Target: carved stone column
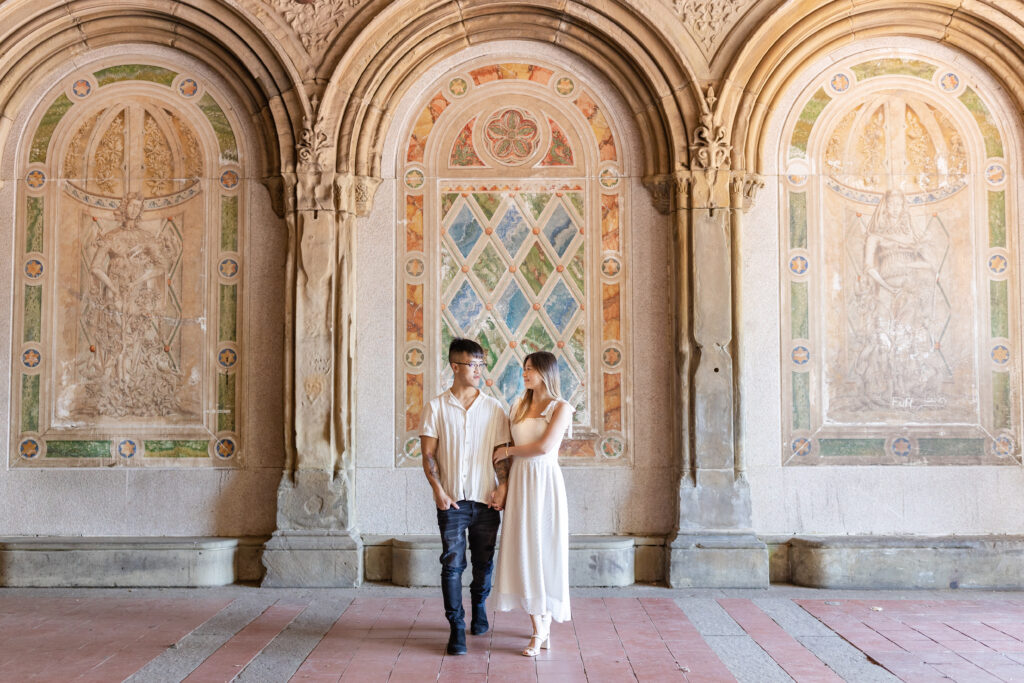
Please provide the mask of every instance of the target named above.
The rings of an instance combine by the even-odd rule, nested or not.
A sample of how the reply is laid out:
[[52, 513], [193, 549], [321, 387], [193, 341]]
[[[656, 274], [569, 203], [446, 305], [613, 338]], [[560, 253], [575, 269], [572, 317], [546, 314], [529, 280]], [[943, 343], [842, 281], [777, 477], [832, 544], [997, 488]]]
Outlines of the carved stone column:
[[[732, 237], [740, 224], [743, 207], [733, 197], [726, 131], [712, 121], [713, 91], [709, 89], [701, 125], [697, 128], [691, 148], [691, 170], [676, 173], [676, 222], [680, 279], [689, 264], [689, 290], [680, 289], [678, 318], [683, 380], [681, 407], [689, 407], [682, 451], [684, 459], [680, 482], [678, 531], [669, 545], [669, 582], [672, 587], [768, 587], [768, 558], [766, 546], [753, 534], [750, 493], [741, 462], [737, 462], [735, 411], [737, 391], [733, 374], [733, 322], [734, 318]], [[687, 305], [693, 320], [687, 325]]]
[[354, 465], [351, 445], [350, 382], [355, 274], [352, 259], [354, 252], [353, 224], [361, 188], [365, 198], [367, 182], [336, 174], [333, 168], [334, 153], [323, 130], [306, 126], [298, 151], [300, 162], [295, 174], [286, 174], [288, 209], [286, 219], [291, 232], [289, 270], [292, 325], [286, 400], [288, 408], [286, 421], [288, 457], [278, 492], [277, 529], [263, 551], [264, 586], [325, 587], [353, 587], [362, 582], [362, 544], [354, 523]]

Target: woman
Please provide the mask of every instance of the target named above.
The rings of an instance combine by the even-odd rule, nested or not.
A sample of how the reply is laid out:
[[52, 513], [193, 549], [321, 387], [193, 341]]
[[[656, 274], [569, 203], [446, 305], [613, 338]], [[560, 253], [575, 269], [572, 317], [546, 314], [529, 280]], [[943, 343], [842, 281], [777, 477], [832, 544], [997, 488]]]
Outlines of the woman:
[[514, 446], [496, 448], [494, 459], [496, 463], [508, 458], [512, 458], [494, 591], [497, 596], [497, 609], [504, 612], [521, 606], [530, 615], [534, 634], [521, 654], [535, 657], [541, 648], [550, 648], [550, 620], [562, 622], [570, 618], [568, 582], [568, 528], [565, 489], [557, 458], [563, 437], [571, 426], [573, 408], [559, 396], [558, 368], [555, 355], [541, 350], [526, 357], [523, 370], [525, 393], [512, 408], [511, 430]]

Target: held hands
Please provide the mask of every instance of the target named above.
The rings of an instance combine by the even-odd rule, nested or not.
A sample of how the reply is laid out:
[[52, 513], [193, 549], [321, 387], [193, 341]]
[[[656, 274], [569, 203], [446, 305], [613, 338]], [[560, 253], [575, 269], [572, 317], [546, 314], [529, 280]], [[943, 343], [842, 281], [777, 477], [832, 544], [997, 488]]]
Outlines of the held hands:
[[503, 510], [507, 495], [507, 483], [500, 483], [491, 494], [491, 499], [489, 507], [498, 511]]
[[509, 457], [508, 452], [508, 447], [504, 445], [500, 445], [495, 448], [492, 454], [492, 463], [496, 464], [497, 463]]

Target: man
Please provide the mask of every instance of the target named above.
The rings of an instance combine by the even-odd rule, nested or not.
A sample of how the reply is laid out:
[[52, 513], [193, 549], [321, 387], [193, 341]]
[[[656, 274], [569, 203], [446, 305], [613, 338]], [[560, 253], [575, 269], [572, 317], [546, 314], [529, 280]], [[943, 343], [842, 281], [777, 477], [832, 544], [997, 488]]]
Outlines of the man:
[[472, 602], [471, 634], [480, 635], [489, 631], [485, 602], [490, 592], [494, 553], [503, 496], [496, 496], [495, 476], [504, 485], [507, 481], [509, 467], [507, 459], [495, 467], [492, 463], [492, 454], [495, 448], [511, 441], [507, 416], [499, 403], [477, 389], [484, 365], [484, 350], [474, 340], [456, 339], [450, 343], [448, 358], [453, 374], [452, 387], [429, 402], [425, 408], [420, 433], [422, 459], [425, 475], [432, 488], [442, 542], [441, 583], [446, 615], [451, 627], [447, 649], [448, 655], [466, 654], [464, 610], [462, 604], [462, 574], [466, 567], [467, 533], [472, 560], [473, 576], [470, 591]]

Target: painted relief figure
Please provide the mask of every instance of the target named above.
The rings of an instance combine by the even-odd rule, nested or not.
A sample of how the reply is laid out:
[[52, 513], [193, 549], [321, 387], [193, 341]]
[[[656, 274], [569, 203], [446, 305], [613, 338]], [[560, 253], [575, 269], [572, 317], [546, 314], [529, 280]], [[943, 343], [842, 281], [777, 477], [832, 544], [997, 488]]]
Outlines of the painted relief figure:
[[893, 409], [919, 409], [946, 405], [946, 399], [942, 392], [942, 383], [951, 374], [941, 358], [935, 328], [937, 301], [941, 296], [936, 249], [927, 226], [915, 227], [904, 194], [897, 190], [889, 190], [884, 195], [868, 224], [863, 244], [861, 270], [850, 301], [854, 356], [852, 371], [863, 406]]
[[88, 271], [88, 288], [83, 292], [86, 300], [80, 325], [88, 343], [88, 352], [79, 356], [79, 373], [85, 384], [81, 403], [103, 416], [164, 416], [181, 412], [175, 396], [183, 380], [165, 339], [165, 327], [176, 317], [169, 309], [171, 272], [182, 246], [172, 230], [161, 230], [157, 235], [141, 227], [144, 200], [134, 192], [125, 198], [115, 213], [119, 226], [105, 233], [97, 234], [84, 248]]

